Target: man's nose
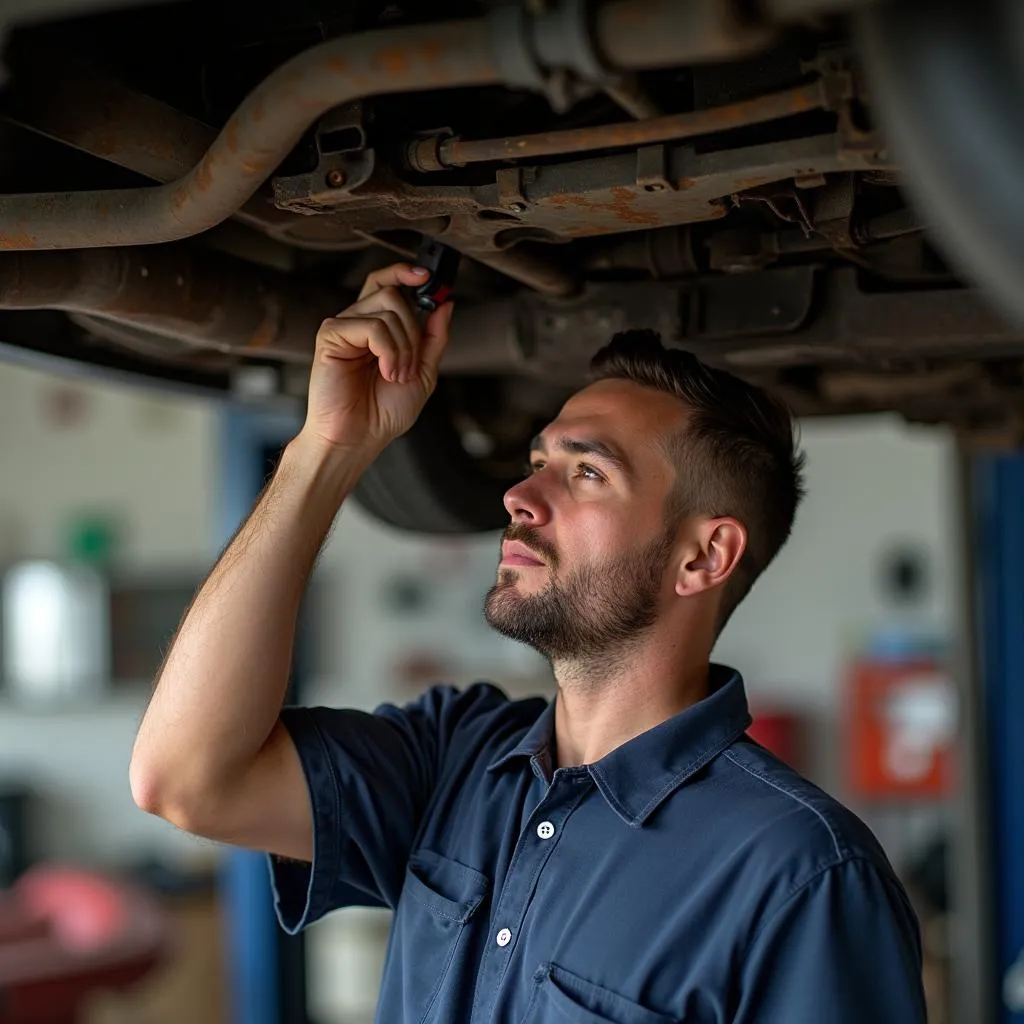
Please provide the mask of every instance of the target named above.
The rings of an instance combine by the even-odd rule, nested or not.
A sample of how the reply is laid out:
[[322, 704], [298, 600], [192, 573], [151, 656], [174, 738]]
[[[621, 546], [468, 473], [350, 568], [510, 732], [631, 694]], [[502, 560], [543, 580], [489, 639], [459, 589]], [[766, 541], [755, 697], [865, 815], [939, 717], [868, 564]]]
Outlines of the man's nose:
[[550, 520], [550, 508], [534, 475], [526, 478], [512, 487], [505, 493], [503, 501], [512, 522], [523, 522], [538, 526]]

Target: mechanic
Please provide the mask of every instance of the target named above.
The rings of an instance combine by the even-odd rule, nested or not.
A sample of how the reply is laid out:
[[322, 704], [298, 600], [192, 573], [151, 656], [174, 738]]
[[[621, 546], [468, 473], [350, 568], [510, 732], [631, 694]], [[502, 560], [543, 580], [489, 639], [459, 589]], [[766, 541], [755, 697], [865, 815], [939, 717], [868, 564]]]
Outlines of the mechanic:
[[318, 331], [305, 420], [251, 514], [200, 588], [169, 650], [133, 750], [130, 781], [138, 805], [200, 836], [267, 852], [280, 924], [294, 934], [335, 908], [352, 904], [395, 908], [377, 1015], [380, 1022], [552, 1022], [793, 1024], [925, 1022], [918, 926], [907, 897], [878, 843], [858, 818], [744, 735], [751, 721], [740, 675], [709, 660], [716, 635], [789, 534], [803, 488], [790, 413], [767, 394], [640, 331], [620, 334], [593, 360], [594, 381], [573, 396], [532, 444], [531, 470], [504, 498], [509, 515], [497, 580], [484, 605], [491, 625], [548, 656], [557, 682], [557, 698], [511, 701], [495, 686], [436, 687], [405, 708], [384, 704], [375, 713], [283, 706], [300, 598], [337, 514], [362, 472], [391, 440], [410, 428], [436, 384], [453, 308], [446, 302], [419, 325], [400, 288], [423, 280], [422, 271], [403, 263], [370, 274], [357, 301]]

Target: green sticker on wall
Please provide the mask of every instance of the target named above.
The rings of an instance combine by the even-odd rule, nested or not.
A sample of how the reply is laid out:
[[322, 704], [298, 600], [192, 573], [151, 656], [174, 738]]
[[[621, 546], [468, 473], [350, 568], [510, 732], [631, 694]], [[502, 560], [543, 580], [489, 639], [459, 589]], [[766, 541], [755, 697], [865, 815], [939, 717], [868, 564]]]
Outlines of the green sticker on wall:
[[79, 515], [72, 519], [68, 530], [67, 557], [71, 561], [93, 565], [106, 564], [112, 560], [117, 540], [117, 529], [114, 520], [108, 516], [90, 513]]

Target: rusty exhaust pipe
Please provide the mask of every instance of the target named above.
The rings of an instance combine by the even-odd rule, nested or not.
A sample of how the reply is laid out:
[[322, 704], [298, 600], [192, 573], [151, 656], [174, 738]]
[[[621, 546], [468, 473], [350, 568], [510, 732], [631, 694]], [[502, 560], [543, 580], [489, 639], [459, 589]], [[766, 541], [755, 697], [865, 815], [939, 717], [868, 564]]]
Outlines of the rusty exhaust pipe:
[[319, 324], [346, 304], [346, 297], [302, 285], [287, 275], [218, 253], [180, 245], [151, 248], [108, 248], [0, 254], [0, 309], [53, 309], [99, 317], [153, 334], [178, 339], [198, 349], [291, 362], [310, 363]]
[[[614, 0], [598, 8], [592, 31], [582, 4], [566, 4], [531, 18], [498, 8], [501, 17], [392, 28], [330, 40], [298, 55], [276, 70], [247, 96], [192, 171], [166, 185], [133, 189], [0, 196], [0, 249], [21, 250], [143, 245], [177, 240], [206, 231], [236, 213], [283, 160], [313, 121], [335, 106], [366, 96], [507, 82], [520, 87], [543, 88], [550, 70], [568, 69], [587, 77], [617, 71], [747, 55], [768, 44], [774, 30], [743, 17], [741, 4], [723, 0]], [[506, 32], [508, 14], [520, 19]]]
[[498, 79], [485, 20], [467, 20], [362, 33], [334, 40], [305, 51], [278, 68], [245, 98], [197, 165], [183, 177], [166, 185], [133, 189], [0, 196], [0, 249], [21, 250], [141, 245], [182, 239], [212, 228], [238, 211], [292, 149], [311, 122], [333, 107], [361, 96], [492, 83]]

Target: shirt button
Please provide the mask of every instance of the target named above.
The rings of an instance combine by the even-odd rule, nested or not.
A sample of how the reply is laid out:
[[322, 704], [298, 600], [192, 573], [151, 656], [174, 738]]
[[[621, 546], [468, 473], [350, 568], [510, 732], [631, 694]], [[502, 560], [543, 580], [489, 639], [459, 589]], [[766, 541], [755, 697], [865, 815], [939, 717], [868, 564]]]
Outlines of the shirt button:
[[498, 933], [496, 937], [497, 944], [501, 947], [507, 946], [511, 940], [512, 936], [510, 930], [506, 928], [502, 928]]
[[554, 836], [555, 830], [553, 824], [549, 821], [542, 821], [537, 828], [537, 835], [543, 840], [549, 839]]

